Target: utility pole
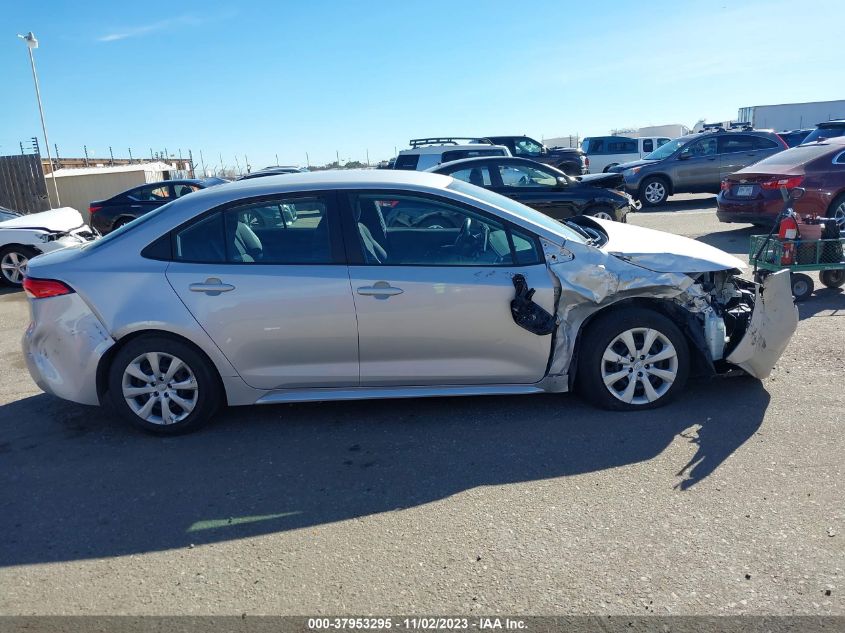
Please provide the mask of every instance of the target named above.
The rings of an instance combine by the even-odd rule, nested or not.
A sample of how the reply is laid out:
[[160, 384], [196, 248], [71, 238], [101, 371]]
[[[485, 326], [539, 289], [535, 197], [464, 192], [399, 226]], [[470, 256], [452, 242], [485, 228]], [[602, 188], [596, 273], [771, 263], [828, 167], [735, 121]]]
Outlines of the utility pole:
[[87, 145], [84, 145], [85, 162], [85, 166], [88, 167], [89, 165], [89, 161], [88, 150]]
[[243, 175], [243, 173], [240, 166], [237, 155], [235, 153], [235, 160], [239, 175]]
[[310, 168], [310, 160], [308, 152], [306, 152], [306, 163], [308, 168]]
[[220, 171], [221, 177], [223, 176], [224, 172], [224, 166], [223, 162], [222, 153], [219, 154], [220, 164]]
[[112, 148], [113, 147], [109, 146], [110, 158], [110, 165], [114, 165], [114, 161]]
[[188, 151], [189, 155], [190, 165], [191, 178], [195, 178], [194, 159], [193, 161], [192, 151], [190, 148]]
[[131, 148], [130, 146], [128, 149], [129, 161], [131, 165], [133, 162], [133, 160]]
[[336, 150], [336, 155], [337, 163], [338, 168], [340, 168], [340, 163], [339, 152], [340, 151]]
[[368, 148], [366, 151], [366, 158], [367, 166], [370, 167], [370, 162]]
[[276, 160], [276, 166], [279, 166], [279, 162], [278, 155], [276, 152], [275, 156]]
[[50, 150], [42, 103], [41, 99], [40, 90], [33, 54], [33, 49], [38, 47], [38, 40], [31, 31], [26, 35], [17, 35], [26, 42], [27, 46], [35, 88], [38, 106], [48, 159], [50, 165], [51, 177], [54, 188], [57, 206], [61, 207], [59, 192], [54, 172], [54, 167]]
[[202, 150], [200, 150], [200, 158], [202, 170], [203, 177], [207, 176], [206, 168], [206, 164], [205, 164]]

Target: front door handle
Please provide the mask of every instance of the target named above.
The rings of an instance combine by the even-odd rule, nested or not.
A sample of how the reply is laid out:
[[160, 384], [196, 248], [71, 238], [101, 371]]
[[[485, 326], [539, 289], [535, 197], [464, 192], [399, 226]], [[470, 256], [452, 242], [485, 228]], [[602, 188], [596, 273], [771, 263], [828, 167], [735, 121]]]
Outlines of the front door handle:
[[227, 292], [235, 289], [235, 286], [229, 284], [225, 284], [218, 278], [212, 278], [205, 279], [207, 280], [202, 283], [193, 283], [189, 285], [189, 290], [193, 292], [200, 292], [205, 293], [210, 296], [216, 296], [223, 292]]
[[392, 296], [398, 295], [404, 292], [402, 289], [391, 286], [388, 282], [382, 281], [378, 281], [372, 286], [364, 286], [356, 288], [359, 295], [369, 296], [373, 296], [378, 299], [386, 299]]

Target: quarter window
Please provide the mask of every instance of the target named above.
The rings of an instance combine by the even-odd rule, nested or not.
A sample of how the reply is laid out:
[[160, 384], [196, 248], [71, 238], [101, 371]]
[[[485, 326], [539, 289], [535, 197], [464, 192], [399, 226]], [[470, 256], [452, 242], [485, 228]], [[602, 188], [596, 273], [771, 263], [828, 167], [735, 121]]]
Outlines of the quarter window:
[[752, 137], [753, 141], [754, 149], [764, 150], [775, 149], [782, 147], [777, 142], [772, 139], [767, 138], [763, 137]]
[[643, 152], [649, 153], [653, 151], [654, 149], [653, 139], [644, 139], [643, 142]]
[[402, 155], [400, 154], [396, 159], [394, 166], [395, 169], [408, 170], [416, 170], [419, 159], [419, 155], [415, 154], [408, 154]]

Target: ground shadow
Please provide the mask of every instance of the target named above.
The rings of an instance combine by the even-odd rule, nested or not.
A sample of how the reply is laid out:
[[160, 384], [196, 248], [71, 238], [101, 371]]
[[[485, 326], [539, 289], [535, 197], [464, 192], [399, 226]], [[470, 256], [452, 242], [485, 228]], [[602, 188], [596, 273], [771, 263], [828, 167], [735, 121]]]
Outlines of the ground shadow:
[[720, 249], [726, 252], [739, 256], [748, 256], [750, 247], [750, 239], [751, 235], [766, 234], [768, 231], [760, 227], [756, 227], [751, 225], [740, 225], [739, 227], [728, 230], [715, 232], [702, 235], [696, 238], [697, 240]]
[[639, 211], [640, 213], [665, 212], [694, 211], [698, 211], [716, 208], [716, 195], [708, 196], [703, 195], [694, 197], [685, 196], [681, 198], [676, 198], [670, 197], [666, 202], [659, 206], [655, 207], [649, 207], [644, 205]]
[[845, 317], [845, 291], [841, 288], [827, 288], [822, 285], [816, 280], [814, 293], [804, 301], [797, 303], [800, 318], [804, 319], [817, 316], [828, 317]]
[[759, 382], [745, 379], [715, 379], [692, 383], [682, 400], [659, 410], [624, 415], [595, 410], [571, 395], [435, 399], [287, 405], [230, 409], [206, 430], [193, 435], [162, 439], [141, 434], [116, 422], [103, 410], [65, 403], [43, 394], [0, 406], [0, 566], [126, 555], [221, 541], [322, 524], [420, 505], [475, 487], [556, 478], [623, 466], [654, 458], [682, 433], [698, 446], [690, 464], [678, 464], [679, 477], [667, 477], [666, 486], [686, 490], [709, 475], [759, 428], [770, 398]]

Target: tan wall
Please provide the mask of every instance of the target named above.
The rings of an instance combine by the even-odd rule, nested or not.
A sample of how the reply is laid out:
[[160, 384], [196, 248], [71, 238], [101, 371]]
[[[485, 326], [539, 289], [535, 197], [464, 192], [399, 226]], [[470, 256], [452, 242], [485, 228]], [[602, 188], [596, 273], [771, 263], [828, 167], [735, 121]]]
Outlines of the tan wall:
[[[72, 207], [80, 212], [85, 220], [88, 221], [88, 208], [91, 201], [105, 199], [138, 185], [163, 179], [161, 172], [148, 172], [140, 170], [128, 172], [114, 172], [99, 174], [86, 174], [62, 176], [56, 179], [62, 206]], [[52, 177], [48, 174], [46, 178], [48, 191], [52, 205], [56, 206]]]

